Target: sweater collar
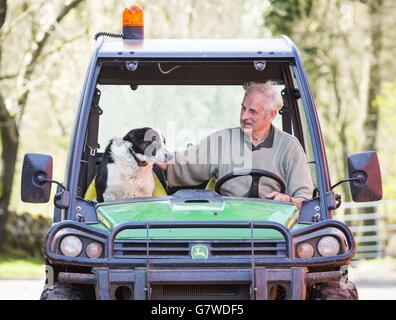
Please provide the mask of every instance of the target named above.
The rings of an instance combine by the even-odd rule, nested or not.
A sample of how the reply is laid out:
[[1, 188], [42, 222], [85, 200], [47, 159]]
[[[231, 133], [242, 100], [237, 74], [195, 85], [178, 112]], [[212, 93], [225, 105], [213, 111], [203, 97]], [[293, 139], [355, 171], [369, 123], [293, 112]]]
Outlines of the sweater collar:
[[256, 145], [254, 145], [251, 139], [251, 137], [243, 132], [242, 128], [241, 127], [242, 134], [244, 134], [245, 139], [245, 143], [248, 145], [250, 150], [254, 151], [259, 150], [262, 148], [272, 148], [273, 146], [275, 131], [274, 127], [275, 126], [271, 125], [269, 135], [262, 141]]

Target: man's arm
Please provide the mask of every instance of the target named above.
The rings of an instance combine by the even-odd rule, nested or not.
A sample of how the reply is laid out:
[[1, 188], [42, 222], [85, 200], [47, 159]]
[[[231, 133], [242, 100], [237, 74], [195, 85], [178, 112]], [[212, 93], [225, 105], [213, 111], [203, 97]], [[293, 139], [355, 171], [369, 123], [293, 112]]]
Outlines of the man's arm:
[[266, 198], [289, 203], [293, 204], [300, 209], [303, 201], [311, 199], [313, 191], [313, 184], [307, 162], [306, 154], [297, 139], [293, 139], [293, 143], [289, 146], [284, 159], [283, 165], [285, 169], [286, 180], [285, 182], [287, 187], [286, 192], [288, 194], [283, 194], [279, 192], [273, 192], [267, 195]]
[[212, 152], [217, 152], [217, 150], [210, 150], [210, 146], [208, 143], [208, 138], [202, 140], [198, 145], [190, 147], [182, 153], [176, 151], [168, 163], [164, 164], [156, 164], [162, 169], [166, 170], [167, 181], [169, 186], [191, 186], [198, 185], [208, 180], [215, 175], [216, 169], [214, 165], [210, 164], [210, 160], [208, 156]]

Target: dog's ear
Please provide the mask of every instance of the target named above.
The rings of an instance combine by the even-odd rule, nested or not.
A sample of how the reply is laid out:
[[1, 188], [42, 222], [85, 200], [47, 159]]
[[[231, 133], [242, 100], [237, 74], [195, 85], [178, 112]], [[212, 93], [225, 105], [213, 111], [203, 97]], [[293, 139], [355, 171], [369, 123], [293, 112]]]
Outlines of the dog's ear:
[[132, 130], [128, 132], [123, 138], [124, 141], [128, 141], [132, 143], [134, 137], [134, 133], [133, 130]]
[[152, 128], [146, 127], [143, 128], [139, 128], [130, 130], [124, 137], [123, 139], [130, 142], [139, 141], [143, 141], [145, 136], [146, 132]]

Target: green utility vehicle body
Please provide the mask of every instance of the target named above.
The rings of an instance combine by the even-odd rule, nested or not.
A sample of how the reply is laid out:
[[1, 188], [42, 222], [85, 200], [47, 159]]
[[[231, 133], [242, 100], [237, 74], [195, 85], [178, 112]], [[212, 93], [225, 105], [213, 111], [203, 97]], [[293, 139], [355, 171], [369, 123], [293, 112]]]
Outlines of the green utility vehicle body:
[[[313, 98], [299, 53], [289, 38], [246, 40], [134, 40], [101, 36], [96, 39], [96, 44], [83, 89], [69, 150], [64, 186], [59, 184], [54, 201], [54, 225], [49, 229], [45, 242], [44, 252], [46, 260], [48, 290], [55, 286], [73, 286], [88, 298], [103, 299], [307, 299], [316, 284], [347, 280], [346, 266], [351, 262], [356, 250], [353, 235], [346, 225], [333, 219], [333, 212], [340, 204], [340, 197], [332, 190], [323, 139]], [[240, 85], [247, 81], [265, 82], [270, 78], [285, 84], [282, 118], [283, 130], [295, 134], [305, 149], [303, 135], [310, 135], [317, 179], [317, 187], [312, 199], [303, 203], [301, 210], [291, 204], [269, 200], [223, 196], [211, 190], [183, 188], [164, 197], [149, 197], [99, 203], [83, 199], [101, 155], [97, 151], [97, 134], [100, 115], [100, 92], [97, 85], [128, 85], [134, 87], [144, 85]], [[350, 179], [352, 195], [356, 201], [373, 201], [381, 198], [381, 177], [375, 151], [352, 155], [349, 159]], [[22, 200], [29, 202], [46, 202], [49, 198], [52, 173], [52, 158], [44, 155], [26, 154], [24, 163], [22, 182]], [[340, 247], [336, 255], [322, 256], [317, 249], [319, 241], [326, 236], [336, 238]], [[77, 237], [83, 246], [77, 256], [66, 256], [61, 249], [62, 240], [69, 236]], [[302, 258], [297, 255], [297, 245], [308, 242], [315, 249], [311, 258]], [[99, 244], [102, 249], [98, 257], [88, 257], [86, 250], [91, 243]], [[297, 108], [299, 100], [306, 115], [307, 131], [303, 131]], [[158, 64], [169, 70], [176, 65], [180, 67], [167, 75], [158, 71]]]
[[[124, 222], [159, 221], [239, 221], [247, 220], [250, 221], [271, 221], [281, 224], [290, 229], [295, 226], [298, 218], [298, 209], [293, 205], [275, 204], [259, 201], [227, 200], [217, 203], [210, 203], [206, 205], [191, 203], [179, 203], [161, 199], [157, 201], [121, 204], [99, 205], [97, 209], [98, 218], [105, 227], [111, 229]], [[241, 230], [194, 230], [173, 230], [155, 230], [158, 232], [152, 232], [149, 236], [158, 239], [164, 238], [181, 239], [231, 239], [250, 239], [251, 235], [248, 233], [244, 235]], [[270, 230], [262, 230], [261, 235], [256, 234], [254, 238], [259, 237], [263, 239], [272, 238], [280, 238], [280, 235], [272, 234]], [[132, 233], [120, 235], [126, 238], [143, 238], [147, 235]]]

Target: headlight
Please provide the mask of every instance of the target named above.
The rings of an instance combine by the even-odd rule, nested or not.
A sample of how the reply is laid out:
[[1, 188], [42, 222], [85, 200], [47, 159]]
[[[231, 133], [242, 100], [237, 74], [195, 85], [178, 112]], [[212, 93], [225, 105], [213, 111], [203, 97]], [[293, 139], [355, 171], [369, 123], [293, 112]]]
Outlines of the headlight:
[[98, 258], [102, 255], [102, 246], [101, 244], [96, 242], [93, 242], [89, 244], [86, 249], [86, 253], [88, 257], [93, 259]]
[[324, 236], [318, 243], [317, 248], [320, 255], [325, 257], [328, 256], [334, 256], [338, 254], [340, 249], [340, 245], [338, 240], [334, 237], [330, 236]]
[[306, 242], [304, 242], [299, 244], [298, 243], [296, 250], [299, 257], [304, 259], [309, 258], [311, 258], [314, 254], [314, 249], [312, 245]]
[[60, 245], [60, 249], [63, 255], [73, 257], [77, 257], [82, 252], [83, 246], [82, 242], [78, 237], [74, 236], [67, 236], [61, 241]]

